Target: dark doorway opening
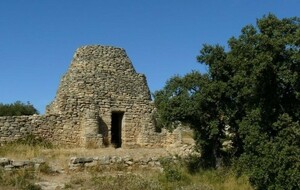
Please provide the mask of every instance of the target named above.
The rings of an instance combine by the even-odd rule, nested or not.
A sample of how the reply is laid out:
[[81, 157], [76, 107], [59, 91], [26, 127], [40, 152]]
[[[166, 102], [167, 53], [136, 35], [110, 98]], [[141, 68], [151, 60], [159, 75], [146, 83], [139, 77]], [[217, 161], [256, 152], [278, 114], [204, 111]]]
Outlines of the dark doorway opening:
[[124, 112], [112, 112], [111, 121], [111, 144], [112, 144], [117, 148], [121, 147], [122, 142], [121, 133], [122, 127], [122, 123]]

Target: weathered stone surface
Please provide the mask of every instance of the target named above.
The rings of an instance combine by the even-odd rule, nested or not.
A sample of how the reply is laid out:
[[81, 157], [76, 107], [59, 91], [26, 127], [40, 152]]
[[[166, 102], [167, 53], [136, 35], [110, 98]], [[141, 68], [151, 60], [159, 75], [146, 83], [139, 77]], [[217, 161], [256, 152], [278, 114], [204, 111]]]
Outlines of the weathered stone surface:
[[[135, 160], [129, 156], [102, 156], [100, 157], [94, 158], [92, 162], [85, 162], [78, 163], [80, 162], [73, 162], [78, 158], [74, 157], [70, 158], [70, 162], [69, 167], [70, 170], [75, 170], [79, 168], [86, 167], [93, 167], [99, 165], [103, 167], [108, 167], [108, 168], [114, 165], [121, 165], [129, 168], [134, 165], [139, 167], [146, 168], [160, 169], [162, 167], [160, 162], [158, 158], [156, 157], [139, 158]], [[175, 157], [169, 157], [168, 160], [175, 163], [178, 159]], [[82, 157], [81, 160], [88, 160], [92, 159], [89, 157], [85, 157], [87, 158]]]
[[73, 164], [82, 164], [89, 163], [94, 161], [93, 158], [89, 157], [85, 158], [86, 157], [73, 157], [70, 159], [70, 163]]
[[7, 158], [0, 158], [0, 166], [3, 166], [11, 164], [11, 160], [10, 160]]
[[32, 162], [35, 164], [44, 164], [45, 162], [46, 161], [42, 158], [32, 158], [31, 161]]
[[122, 157], [114, 156], [112, 157], [111, 158], [111, 163], [123, 163], [123, 158]]
[[12, 161], [12, 164], [15, 168], [22, 167], [30, 165], [32, 165], [32, 161], [31, 163], [29, 160], [26, 160], [22, 161]]
[[65, 186], [66, 185], [62, 183], [48, 182], [38, 182], [34, 184], [37, 185], [40, 187], [41, 187], [42, 190], [48, 190], [63, 189]]
[[24, 137], [29, 134], [33, 134], [39, 136], [56, 144], [80, 147], [96, 148], [111, 145], [118, 147], [161, 147], [180, 142], [181, 140], [181, 133], [170, 133], [165, 130], [161, 133], [156, 133], [153, 118], [154, 108], [145, 76], [136, 72], [131, 62], [124, 49], [115, 47], [94, 45], [95, 46], [85, 46], [78, 48], [74, 55], [70, 67], [66, 73], [62, 78], [54, 101], [47, 107], [45, 115], [39, 116], [0, 117], [0, 143], [15, 140]]
[[103, 156], [98, 158], [100, 159], [98, 161], [100, 165], [106, 165], [110, 164], [110, 156]]
[[15, 168], [14, 167], [13, 165], [12, 165], [5, 165], [4, 170], [9, 171]]

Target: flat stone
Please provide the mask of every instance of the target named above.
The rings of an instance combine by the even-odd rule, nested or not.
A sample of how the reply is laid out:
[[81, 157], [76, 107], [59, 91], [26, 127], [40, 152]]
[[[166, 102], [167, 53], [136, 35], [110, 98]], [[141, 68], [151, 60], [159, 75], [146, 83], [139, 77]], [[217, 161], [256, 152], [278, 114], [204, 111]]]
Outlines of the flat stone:
[[0, 166], [2, 166], [9, 165], [11, 162], [12, 161], [7, 158], [0, 158]]
[[145, 165], [149, 163], [151, 160], [151, 158], [143, 158], [140, 160], [141, 164], [145, 164]]
[[127, 155], [123, 157], [123, 159], [125, 162], [132, 161], [133, 161], [133, 158]]
[[31, 162], [27, 160], [23, 161], [13, 161], [12, 164], [14, 167], [23, 167], [29, 165]]
[[123, 161], [122, 157], [114, 156], [111, 158], [111, 163], [123, 163]]
[[86, 157], [88, 158], [82, 157], [77, 158], [79, 157], [73, 157], [70, 159], [70, 163], [73, 164], [82, 164], [89, 163], [93, 162], [94, 159], [91, 157]]
[[97, 166], [97, 162], [95, 160], [94, 162], [86, 163], [85, 166], [88, 167], [92, 167]]
[[153, 161], [151, 161], [147, 164], [151, 167], [154, 167], [155, 166], [155, 162]]
[[126, 161], [125, 164], [129, 166], [133, 165], [134, 162], [130, 161]]
[[110, 156], [103, 156], [98, 158], [100, 159], [98, 161], [100, 165], [109, 165], [110, 163]]
[[12, 165], [6, 165], [4, 168], [4, 170], [9, 171], [13, 169], [15, 167]]
[[35, 164], [44, 164], [45, 162], [45, 160], [41, 158], [32, 158], [31, 161]]
[[49, 190], [60, 189], [64, 188], [66, 186], [63, 184], [56, 183], [52, 182], [38, 182], [34, 184], [37, 185], [41, 187], [41, 189], [45, 190]]

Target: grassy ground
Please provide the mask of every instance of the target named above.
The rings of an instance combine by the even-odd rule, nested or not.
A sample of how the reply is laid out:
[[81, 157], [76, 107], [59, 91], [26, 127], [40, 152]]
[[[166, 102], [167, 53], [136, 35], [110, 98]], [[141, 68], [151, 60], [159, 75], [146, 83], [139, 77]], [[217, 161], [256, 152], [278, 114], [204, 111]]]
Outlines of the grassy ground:
[[65, 189], [95, 189], [130, 190], [138, 190], [142, 189], [147, 190], [172, 190], [176, 189], [189, 190], [252, 190], [245, 175], [237, 179], [232, 171], [218, 171], [214, 170], [210, 171], [204, 171], [191, 175], [190, 173], [186, 172], [184, 168], [178, 168], [174, 166], [176, 168], [164, 168], [163, 172], [152, 171], [145, 169], [138, 169], [129, 172], [125, 170], [115, 170], [108, 173], [90, 170], [90, 171], [83, 172], [79, 175], [75, 173], [71, 174], [73, 175], [68, 183], [66, 183]]
[[[143, 150], [134, 149], [136, 150], [96, 149], [89, 150], [87, 149], [67, 149], [51, 147], [46, 144], [36, 144], [20, 142], [18, 143], [13, 143], [0, 146], [0, 157], [5, 157], [18, 160], [30, 159], [36, 157], [42, 158], [46, 161], [45, 165], [36, 170], [32, 168], [23, 169], [12, 171], [5, 171], [0, 168], [0, 189], [29, 189], [33, 190], [42, 189], [35, 183], [40, 182], [53, 182], [64, 185], [62, 189], [90, 189], [133, 190], [137, 189], [150, 190], [180, 189], [189, 190], [251, 190], [247, 177], [243, 176], [236, 178], [234, 174], [230, 169], [226, 170], [210, 170], [202, 171], [192, 174], [188, 172], [184, 162], [179, 162], [175, 164], [165, 159], [161, 160], [163, 171], [156, 170], [138, 167], [129, 169], [118, 165], [108, 168], [104, 168], [100, 166], [76, 171], [68, 171], [68, 162], [71, 156], [92, 156], [116, 154], [129, 154], [142, 156], [158, 155], [163, 157], [167, 154], [160, 150], [151, 149]], [[63, 169], [64, 173], [53, 173], [50, 168], [55, 165]]]

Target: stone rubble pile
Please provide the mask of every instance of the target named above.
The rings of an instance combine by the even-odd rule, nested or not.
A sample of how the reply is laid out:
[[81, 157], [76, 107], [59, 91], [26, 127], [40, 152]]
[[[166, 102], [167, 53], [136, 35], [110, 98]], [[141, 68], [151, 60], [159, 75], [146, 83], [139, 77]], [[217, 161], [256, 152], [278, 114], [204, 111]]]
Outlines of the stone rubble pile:
[[[163, 169], [160, 162], [160, 158], [154, 157], [143, 157], [135, 159], [128, 155], [125, 156], [111, 156], [89, 157], [71, 157], [68, 165], [70, 170], [74, 170], [87, 167], [102, 166], [107, 168], [112, 167], [115, 165], [127, 167], [131, 167], [135, 166], [136, 167], [156, 169]], [[0, 168], [2, 168], [6, 171], [9, 171], [17, 169], [28, 168], [33, 168], [38, 169], [41, 165], [47, 163], [43, 159], [39, 158], [35, 158], [28, 160], [14, 160], [7, 158], [0, 158]], [[51, 171], [55, 171], [55, 173], [62, 173], [64, 169], [63, 168], [55, 169], [53, 165], [53, 169], [51, 166]], [[175, 162], [178, 158], [174, 156], [172, 158], [170, 155], [169, 159]]]
[[186, 158], [190, 156], [200, 156], [200, 153], [196, 151], [195, 146], [196, 145], [190, 144], [185, 144], [177, 148], [167, 148], [167, 150], [171, 153], [169, 154], [178, 155], [179, 157]]
[[[69, 167], [69, 169], [73, 170], [84, 167], [102, 166], [107, 167], [112, 166], [117, 164], [126, 167], [138, 166], [139, 167], [146, 167], [155, 169], [156, 168], [161, 168], [161, 164], [160, 163], [159, 158], [154, 157], [146, 158], [141, 158], [135, 159], [128, 155], [124, 156], [110, 156], [90, 157], [74, 157], [70, 158]], [[175, 156], [174, 159], [176, 159]]]
[[40, 165], [45, 163], [45, 161], [43, 159], [39, 158], [34, 158], [30, 160], [12, 160], [8, 158], [0, 158], [0, 167], [4, 168], [4, 170], [11, 171], [9, 170], [24, 168], [28, 168], [33, 167], [37, 169]]

